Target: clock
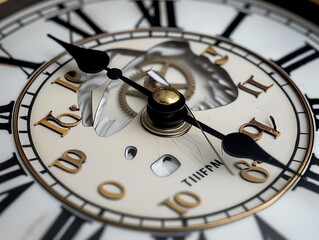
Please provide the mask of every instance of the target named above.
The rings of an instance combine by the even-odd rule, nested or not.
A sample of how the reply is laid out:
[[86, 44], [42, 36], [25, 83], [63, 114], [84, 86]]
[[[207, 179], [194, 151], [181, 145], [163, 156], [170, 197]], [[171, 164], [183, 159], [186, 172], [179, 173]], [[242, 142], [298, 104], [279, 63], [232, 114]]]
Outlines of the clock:
[[319, 65], [318, 6], [315, 2], [301, 1], [296, 4], [279, 1], [195, 1], [191, 0], [169, 1], [26, 1], [22, 3], [11, 0], [1, 4], [0, 39], [0, 63], [2, 82], [0, 100], [1, 168], [0, 205], [0, 230], [5, 239], [117, 239], [183, 240], [224, 239], [316, 239], [316, 220], [319, 213], [318, 156], [318, 84], [316, 80]]

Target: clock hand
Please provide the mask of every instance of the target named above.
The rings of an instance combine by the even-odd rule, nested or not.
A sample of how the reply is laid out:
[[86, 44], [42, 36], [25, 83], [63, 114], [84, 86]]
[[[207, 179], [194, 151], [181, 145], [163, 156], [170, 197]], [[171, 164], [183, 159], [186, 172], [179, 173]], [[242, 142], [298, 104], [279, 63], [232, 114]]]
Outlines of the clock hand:
[[148, 75], [153, 79], [159, 83], [163, 85], [170, 86], [170, 85], [167, 80], [161, 77], [158, 73], [151, 69], [146, 72], [147, 74]]
[[[237, 157], [247, 158], [255, 160], [260, 160], [264, 162], [281, 168], [286, 169], [295, 174], [300, 175], [277, 160], [265, 151], [253, 140], [249, 137], [241, 133], [232, 133], [225, 135], [197, 120], [190, 116], [185, 106], [185, 98], [176, 89], [176, 92], [180, 97], [179, 101], [173, 105], [177, 105], [177, 110], [174, 115], [174, 121], [177, 122], [185, 121], [194, 126], [222, 140], [222, 146], [226, 153], [232, 156]], [[129, 85], [142, 93], [148, 97], [149, 101], [154, 103], [153, 94], [150, 90], [123, 76], [121, 70], [116, 68], [108, 68], [108, 66], [110, 59], [106, 52], [96, 50], [86, 49], [67, 43], [56, 38], [49, 34], [47, 36], [54, 40], [67, 50], [77, 63], [81, 71], [88, 73], [97, 73], [104, 70], [107, 70], [107, 75], [110, 79], [115, 80], [120, 79]], [[165, 107], [163, 104], [160, 112], [165, 114]], [[158, 117], [158, 109], [155, 108], [155, 116]], [[171, 105], [168, 105], [171, 111]], [[163, 119], [168, 120], [164, 117]]]
[[151, 96], [152, 92], [136, 83], [123, 76], [121, 70], [117, 68], [108, 68], [109, 63], [110, 59], [107, 53], [102, 51], [82, 48], [72, 44], [67, 43], [54, 37], [48, 33], [48, 37], [49, 37], [58, 43], [73, 57], [77, 64], [80, 70], [86, 73], [97, 73], [105, 70], [107, 71], [107, 75], [110, 79], [115, 80], [120, 79], [137, 90], [141, 92], [147, 96]]
[[232, 175], [234, 175], [234, 174], [231, 170], [227, 164], [220, 155], [215, 148], [211, 142], [208, 138], [206, 134], [202, 128], [198, 120], [196, 119], [191, 110], [188, 106], [188, 105], [185, 104], [185, 106], [187, 109], [189, 113], [192, 117], [194, 121], [198, 127], [201, 131], [206, 140], [213, 150], [217, 156], [221, 161], [224, 165], [228, 172]]
[[108, 55], [105, 52], [96, 50], [86, 49], [70, 44], [60, 40], [49, 34], [47, 36], [49, 37], [58, 43], [70, 53], [77, 63], [80, 70], [86, 73], [97, 73], [105, 69], [108, 65], [110, 60]]
[[222, 141], [222, 145], [225, 152], [232, 156], [236, 157], [240, 157], [247, 158], [255, 160], [261, 160], [261, 161], [278, 167], [284, 169], [286, 169], [295, 174], [296, 174], [300, 175], [280, 162], [273, 157], [260, 147], [253, 139], [246, 135], [238, 132], [239, 133], [231, 133], [225, 136], [223, 140]]
[[120, 69], [116, 68], [105, 68], [106, 72], [107, 70], [107, 75], [110, 79], [115, 80], [120, 79], [126, 83], [127, 84], [134, 88], [148, 97], [150, 97], [152, 96], [152, 92], [148, 89], [140, 85], [128, 78], [122, 75], [122, 71]]

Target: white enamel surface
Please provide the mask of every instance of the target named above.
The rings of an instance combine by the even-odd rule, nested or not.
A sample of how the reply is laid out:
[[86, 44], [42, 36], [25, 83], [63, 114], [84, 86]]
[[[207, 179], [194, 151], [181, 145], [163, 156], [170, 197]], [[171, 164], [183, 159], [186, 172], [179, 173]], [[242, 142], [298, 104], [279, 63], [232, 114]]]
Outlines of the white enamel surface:
[[[169, 138], [158, 137], [145, 130], [141, 124], [139, 115], [132, 120], [126, 127], [110, 137], [99, 137], [92, 127], [85, 127], [81, 124], [71, 129], [67, 135], [62, 138], [57, 134], [41, 126], [33, 124], [45, 117], [49, 108], [55, 116], [66, 111], [76, 99], [77, 95], [69, 90], [47, 80], [33, 101], [30, 117], [30, 124], [32, 140], [35, 150], [43, 163], [47, 167], [64, 152], [70, 149], [78, 149], [86, 153], [87, 159], [79, 173], [71, 174], [53, 166], [47, 170], [61, 183], [66, 187], [54, 185], [53, 190], [63, 197], [74, 194], [95, 205], [92, 210], [84, 207], [83, 211], [93, 214], [99, 213], [99, 207], [106, 208], [105, 219], [117, 220], [107, 216], [108, 209], [128, 215], [134, 215], [137, 219], [131, 224], [139, 224], [138, 218], [142, 217], [159, 219], [176, 218], [178, 214], [167, 207], [158, 205], [166, 198], [170, 198], [179, 192], [187, 190], [195, 193], [202, 199], [200, 206], [189, 210], [185, 217], [197, 217], [193, 224], [202, 224], [201, 215], [210, 214], [230, 208], [235, 208], [226, 212], [232, 216], [246, 211], [241, 207], [236, 205], [248, 200], [266, 188], [281, 172], [279, 168], [263, 164], [259, 165], [270, 173], [270, 179], [262, 184], [253, 184], [242, 179], [238, 171], [233, 165], [238, 159], [232, 158], [221, 151], [221, 141], [210, 136], [211, 141], [228, 166], [235, 172], [235, 176], [231, 176], [224, 167], [216, 169], [211, 174], [205, 173], [206, 177], [190, 188], [183, 180], [216, 159], [219, 160], [207, 143], [199, 130], [193, 127], [183, 137]], [[265, 85], [275, 84], [268, 92], [257, 98], [245, 92], [240, 91], [237, 99], [231, 104], [211, 110], [195, 112], [196, 118], [225, 134], [236, 132], [242, 124], [248, 122], [254, 117], [268, 125], [270, 124], [269, 116], [274, 116], [282, 135], [275, 142], [273, 137], [265, 136], [258, 143], [264, 149], [285, 164], [289, 163], [291, 157], [295, 158], [293, 154], [295, 144], [299, 144], [297, 140], [299, 134], [296, 130], [301, 126], [302, 132], [308, 132], [307, 122], [299, 127], [293, 107], [283, 90], [269, 76], [256, 66], [238, 56], [226, 50], [216, 48], [223, 54], [229, 56], [229, 62], [225, 65], [225, 69], [229, 74], [235, 85], [246, 80], [252, 75]], [[162, 178], [152, 172], [151, 167], [154, 161], [167, 153], [173, 155], [181, 164], [178, 170], [166, 178]], [[107, 180], [112, 180], [122, 183], [125, 187], [125, 196], [117, 201], [106, 199], [97, 192], [98, 185]], [[287, 92], [290, 99], [294, 102], [298, 111], [305, 111], [301, 106], [297, 96], [286, 80], [282, 78], [280, 84], [288, 84], [286, 88], [292, 90]], [[131, 162], [124, 158], [124, 150], [131, 145], [136, 146], [138, 154]], [[51, 78], [54, 79], [75, 68], [73, 61], [53, 74]], [[209, 46], [204, 43], [190, 41], [190, 45], [193, 52], [202, 52]], [[123, 40], [126, 48], [137, 45], [141, 46], [144, 39], [138, 39]], [[273, 190], [269, 189], [259, 196], [264, 201], [269, 201], [277, 193]], [[170, 41], [170, 38], [150, 38], [154, 45], [164, 41]], [[107, 101], [115, 102], [116, 92], [117, 88], [110, 90], [110, 95]], [[53, 180], [46, 174], [38, 175], [51, 186]], [[102, 45], [100, 49], [111, 49], [112, 45], [119, 46], [121, 41], [115, 43]], [[34, 89], [43, 82], [36, 79], [31, 84], [30, 89]], [[276, 189], [281, 190], [287, 184], [284, 180], [276, 184]], [[42, 167], [36, 167], [36, 162], [31, 162], [37, 172], [42, 171]], [[214, 220], [219, 220], [225, 217], [213, 215]], [[302, 152], [298, 159], [302, 161], [306, 152]], [[297, 170], [300, 164], [291, 165], [292, 169]], [[206, 80], [196, 79], [199, 85]], [[277, 71], [264, 63], [271, 71]], [[244, 204], [247, 210], [254, 208]], [[126, 216], [124, 223], [130, 223]], [[21, 145], [26, 145], [21, 138]], [[26, 102], [22, 99], [21, 106]], [[253, 207], [262, 205], [261, 202]], [[304, 144], [308, 148], [307, 140]], [[175, 226], [179, 226], [178, 219]], [[140, 36], [144, 33], [139, 31]], [[169, 220], [167, 225], [171, 224]]]

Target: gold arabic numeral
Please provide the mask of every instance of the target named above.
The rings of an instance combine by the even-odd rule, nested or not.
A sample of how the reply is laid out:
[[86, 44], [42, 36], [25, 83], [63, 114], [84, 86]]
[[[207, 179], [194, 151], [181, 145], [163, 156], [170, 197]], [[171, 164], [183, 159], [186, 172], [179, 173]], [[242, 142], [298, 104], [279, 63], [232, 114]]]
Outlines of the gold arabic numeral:
[[[255, 183], [262, 183], [266, 182], [269, 178], [269, 173], [266, 169], [259, 167], [256, 165], [262, 163], [262, 161], [257, 160], [253, 162], [251, 166], [244, 160], [240, 160], [235, 163], [236, 167], [241, 170], [240, 173], [241, 177], [247, 181]], [[266, 125], [259, 122], [254, 118], [248, 123], [243, 124], [238, 131], [250, 137], [255, 141], [259, 140], [262, 136], [264, 132], [274, 136], [274, 138], [278, 138], [280, 136], [280, 132], [277, 129], [274, 118], [270, 116], [271, 122], [272, 120], [273, 127], [270, 127]], [[251, 127], [258, 131], [257, 132], [257, 133], [250, 132], [245, 129], [249, 127]]]
[[188, 211], [188, 209], [193, 208], [199, 206], [201, 202], [201, 198], [196, 194], [192, 192], [188, 191], [182, 191], [175, 194], [172, 199], [168, 198], [163, 201], [159, 204], [165, 206], [182, 216], [186, 215]]
[[84, 164], [87, 158], [85, 153], [79, 150], [75, 149], [70, 149], [72, 150], [68, 150], [63, 153], [62, 156], [57, 159], [50, 164], [49, 167], [57, 167], [69, 173], [73, 173], [74, 174], [79, 172], [82, 168], [83, 162]]
[[[250, 78], [243, 83], [239, 83], [238, 86], [238, 88], [248, 93], [253, 95], [257, 98], [263, 92], [265, 92], [273, 86], [273, 84], [272, 84], [268, 86], [262, 84], [253, 79], [253, 77], [254, 79], [253, 74]], [[260, 89], [263, 91], [259, 91], [253, 89], [252, 86], [258, 89]], [[246, 86], [249, 85], [250, 85], [250, 87]]]
[[247, 181], [254, 183], [262, 183], [266, 182], [269, 178], [269, 172], [265, 169], [257, 166], [257, 164], [263, 163], [260, 161], [254, 161], [250, 167], [249, 163], [244, 160], [240, 160], [241, 161], [237, 161], [235, 164], [236, 167], [241, 170], [240, 173], [241, 177]]
[[98, 186], [98, 192], [104, 197], [111, 200], [119, 200], [123, 198], [125, 194], [125, 188], [123, 184], [119, 182], [112, 180], [108, 180], [103, 182]]
[[[254, 140], [256, 141], [260, 139], [262, 136], [264, 132], [265, 132], [273, 136], [275, 137], [273, 138], [277, 138], [279, 137], [281, 133], [278, 131], [277, 132], [276, 126], [274, 127], [273, 128], [259, 122], [254, 118], [248, 123], [246, 123], [241, 126], [239, 130], [241, 134], [242, 133], [245, 134], [250, 137]], [[259, 132], [255, 133], [249, 132], [249, 131], [245, 129], [249, 127], [251, 127], [257, 130]], [[272, 120], [273, 122], [274, 124], [274, 120]]]
[[52, 84], [57, 84], [66, 88], [76, 93], [79, 89], [81, 84], [83, 81], [76, 78], [78, 75], [79, 74], [75, 71], [68, 71], [64, 76], [65, 79], [63, 79], [59, 77], [52, 82]]
[[[71, 113], [63, 113], [55, 117], [52, 115], [52, 111], [50, 111], [47, 115], [47, 116], [43, 118], [36, 123], [35, 122], [34, 126], [41, 125], [59, 134], [63, 137], [69, 133], [70, 129], [76, 126], [80, 123], [81, 119], [81, 117], [75, 114]], [[64, 122], [61, 120], [63, 117], [68, 118], [70, 118], [74, 120], [73, 122]]]
[[229, 59], [227, 55], [223, 55], [219, 53], [216, 49], [211, 46], [207, 47], [201, 55], [207, 54], [212, 56], [214, 57], [218, 57], [215, 61], [214, 63], [219, 66], [223, 65], [227, 63]]

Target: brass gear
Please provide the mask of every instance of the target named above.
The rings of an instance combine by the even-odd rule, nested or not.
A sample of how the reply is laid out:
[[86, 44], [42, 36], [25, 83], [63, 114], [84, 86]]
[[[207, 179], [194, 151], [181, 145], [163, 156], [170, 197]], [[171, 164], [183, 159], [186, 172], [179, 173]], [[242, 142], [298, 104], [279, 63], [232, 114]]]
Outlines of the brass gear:
[[[186, 100], [190, 99], [193, 95], [195, 91], [195, 87], [196, 83], [193, 75], [187, 67], [177, 61], [173, 59], [167, 58], [151, 58], [153, 59], [148, 59], [140, 63], [136, 67], [136, 72], [130, 76], [130, 79], [134, 81], [144, 80], [144, 86], [148, 88], [152, 91], [161, 85], [150, 78], [145, 71], [142, 70], [143, 67], [148, 65], [153, 66], [156, 64], [160, 64], [164, 67], [157, 73], [165, 78], [166, 71], [170, 68], [174, 68], [184, 76], [185, 83], [176, 83], [170, 82], [170, 85], [174, 88], [179, 90], [184, 89], [185, 91], [184, 96]], [[137, 113], [129, 104], [127, 100], [127, 96], [142, 98], [145, 98], [145, 96], [137, 91], [131, 88], [128, 84], [123, 84], [119, 92], [119, 100], [120, 104], [124, 111], [132, 117], [136, 117]]]

